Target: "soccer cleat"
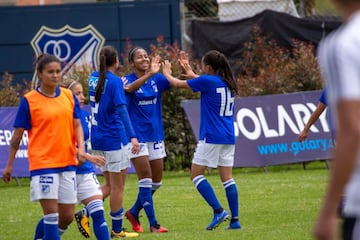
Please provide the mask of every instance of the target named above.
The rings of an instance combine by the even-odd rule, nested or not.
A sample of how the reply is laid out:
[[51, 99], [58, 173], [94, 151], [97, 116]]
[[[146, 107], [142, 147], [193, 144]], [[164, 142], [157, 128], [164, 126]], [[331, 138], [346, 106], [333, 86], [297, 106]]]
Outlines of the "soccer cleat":
[[139, 236], [139, 234], [134, 232], [126, 232], [125, 228], [124, 230], [123, 228], [121, 232], [117, 233], [112, 230], [111, 233], [111, 238], [135, 238]]
[[84, 209], [81, 210], [75, 213], [75, 218], [77, 225], [78, 229], [82, 235], [86, 238], [90, 238], [90, 234], [89, 219], [87, 215], [86, 214]]
[[214, 217], [212, 221], [206, 228], [206, 230], [212, 230], [216, 228], [218, 226], [224, 221], [228, 220], [230, 217], [228, 213], [224, 210], [222, 212], [218, 214], [216, 213], [215, 212]]
[[130, 209], [126, 211], [125, 215], [126, 217], [129, 221], [132, 226], [132, 228], [134, 231], [139, 233], [144, 232], [143, 228], [142, 228], [138, 219], [139, 218], [137, 218], [131, 213]]
[[163, 227], [159, 225], [161, 224], [156, 224], [150, 227], [150, 232], [157, 233], [163, 233], [168, 232], [168, 229], [167, 229]]
[[239, 221], [237, 221], [230, 223], [226, 228], [227, 230], [231, 230], [234, 229], [232, 230], [241, 229], [241, 226]]

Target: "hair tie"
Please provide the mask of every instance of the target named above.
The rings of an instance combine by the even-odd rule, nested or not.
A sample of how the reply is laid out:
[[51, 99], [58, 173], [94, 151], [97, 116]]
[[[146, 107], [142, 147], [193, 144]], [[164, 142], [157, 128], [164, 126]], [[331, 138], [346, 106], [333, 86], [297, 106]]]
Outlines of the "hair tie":
[[71, 82], [67, 88], [70, 89], [76, 84], [79, 83], [77, 81], [73, 81], [72, 84]]

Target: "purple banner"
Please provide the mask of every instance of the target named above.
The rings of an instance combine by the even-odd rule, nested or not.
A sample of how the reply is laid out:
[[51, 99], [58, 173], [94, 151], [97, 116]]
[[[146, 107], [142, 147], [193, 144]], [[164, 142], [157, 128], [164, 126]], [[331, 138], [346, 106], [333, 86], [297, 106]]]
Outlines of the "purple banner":
[[[236, 98], [234, 106], [234, 118], [235, 133], [237, 137], [236, 144], [234, 167], [260, 167], [292, 163], [318, 160], [331, 158], [331, 154], [333, 146], [329, 123], [326, 110], [311, 128], [307, 139], [300, 143], [297, 139], [298, 135], [317, 106], [321, 91], [311, 91], [305, 92], [276, 95], [271, 95], [252, 97]], [[198, 138], [200, 121], [200, 100], [184, 100], [181, 104], [187, 115], [196, 138]]]
[[[13, 125], [16, 115], [17, 111], [17, 107], [1, 107], [0, 110], [0, 177], [2, 177], [2, 174], [7, 162], [10, 146], [10, 142], [13, 132]], [[13, 177], [26, 177], [30, 176], [29, 171], [28, 157], [27, 153], [28, 141], [28, 136], [26, 131], [25, 131], [20, 145], [15, 158], [13, 169]], [[132, 164], [127, 173], [135, 173], [135, 170]], [[96, 174], [102, 174], [100, 167], [95, 167]]]

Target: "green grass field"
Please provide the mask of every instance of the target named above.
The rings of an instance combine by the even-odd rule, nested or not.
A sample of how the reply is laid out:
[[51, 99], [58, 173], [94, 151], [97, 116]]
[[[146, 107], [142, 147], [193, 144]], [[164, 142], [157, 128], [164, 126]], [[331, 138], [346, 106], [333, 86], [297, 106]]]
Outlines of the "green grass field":
[[[140, 220], [146, 231], [138, 239], [206, 240], [221, 239], [270, 240], [302, 240], [311, 239], [310, 231], [321, 202], [329, 172], [324, 162], [313, 162], [307, 165], [305, 170], [301, 164], [271, 167], [266, 170], [249, 168], [234, 169], [234, 178], [237, 183], [239, 193], [241, 230], [223, 230], [227, 223], [221, 225], [213, 231], [205, 231], [205, 228], [212, 218], [212, 212], [190, 181], [188, 172], [164, 172], [163, 187], [154, 196], [155, 205], [157, 217], [160, 223], [169, 229], [169, 233], [159, 234], [149, 234], [148, 223], [144, 213]], [[42, 214], [38, 203], [31, 203], [29, 199], [29, 179], [20, 179], [20, 186], [13, 180], [10, 184], [0, 183], [0, 239], [4, 240], [13, 239], [32, 239], [35, 227]], [[134, 200], [137, 192], [137, 177], [130, 173], [127, 178], [124, 202], [124, 208], [130, 207]], [[224, 191], [216, 170], [212, 170], [206, 177], [212, 184], [223, 206], [228, 209]], [[68, 231], [63, 235], [62, 239], [69, 240], [84, 239], [77, 230], [75, 222], [73, 222]], [[105, 203], [107, 221], [110, 226], [108, 199]], [[130, 229], [129, 223], [124, 219], [124, 227]], [[95, 239], [93, 234], [91, 239]]]

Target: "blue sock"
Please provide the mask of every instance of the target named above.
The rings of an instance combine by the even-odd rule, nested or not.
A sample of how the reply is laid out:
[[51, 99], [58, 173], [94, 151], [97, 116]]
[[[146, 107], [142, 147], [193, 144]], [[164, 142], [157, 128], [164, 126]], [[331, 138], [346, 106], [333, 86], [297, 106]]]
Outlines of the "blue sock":
[[134, 204], [130, 210], [131, 214], [137, 218], [141, 209], [142, 209], [141, 201], [139, 195], [141, 193], [138, 193], [137, 198]]
[[213, 208], [214, 212], [219, 209], [221, 209], [221, 206], [217, 198], [213, 189], [206, 179], [203, 175], [198, 175], [200, 176], [197, 176], [192, 180], [194, 184], [199, 192], [209, 205]]
[[45, 240], [60, 240], [60, 236], [58, 228], [58, 213], [51, 213], [53, 214], [48, 214], [44, 216], [44, 235], [42, 239]]
[[41, 218], [36, 227], [35, 233], [34, 240], [41, 239], [43, 238], [44, 234], [44, 220], [45, 219]]
[[110, 216], [112, 220], [112, 230], [116, 233], [117, 233], [121, 232], [122, 228], [122, 223], [124, 214], [124, 210], [122, 207], [119, 211], [115, 212], [110, 212]]
[[230, 210], [232, 214], [232, 219], [238, 219], [238, 193], [235, 181], [232, 179], [229, 180], [223, 183], [223, 185], [225, 190], [228, 203]]
[[145, 178], [140, 180], [139, 181], [139, 193], [138, 195], [145, 212], [149, 221], [150, 226], [157, 224], [156, 218], [155, 217], [155, 213], [153, 204], [152, 193], [152, 179], [150, 178]]
[[104, 210], [103, 201], [101, 200], [94, 200], [89, 203], [88, 202], [87, 208], [90, 215], [93, 221], [93, 228], [97, 239], [108, 240], [110, 239], [110, 237], [107, 223], [106, 223], [104, 215]]

